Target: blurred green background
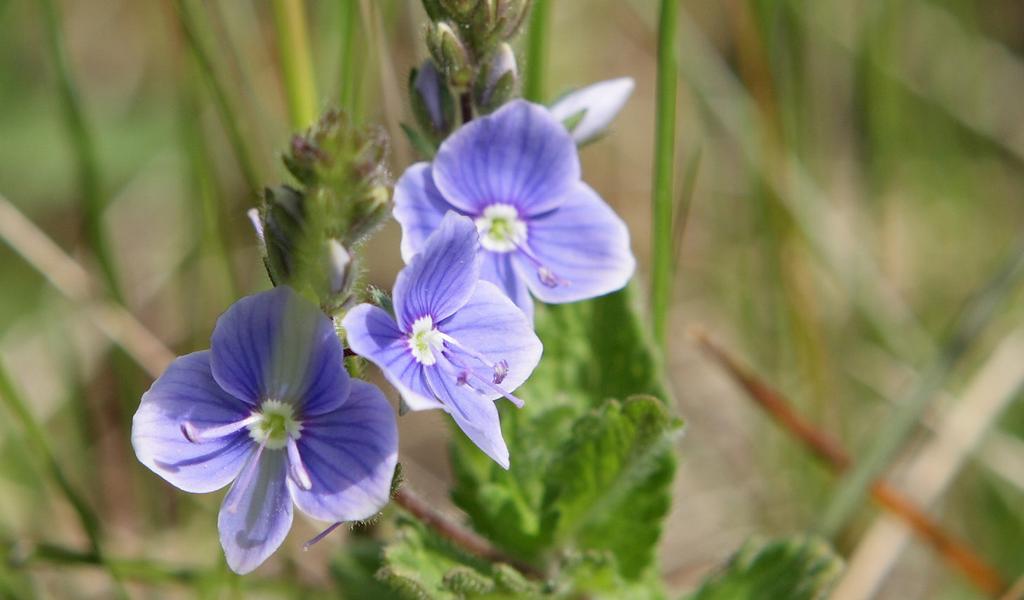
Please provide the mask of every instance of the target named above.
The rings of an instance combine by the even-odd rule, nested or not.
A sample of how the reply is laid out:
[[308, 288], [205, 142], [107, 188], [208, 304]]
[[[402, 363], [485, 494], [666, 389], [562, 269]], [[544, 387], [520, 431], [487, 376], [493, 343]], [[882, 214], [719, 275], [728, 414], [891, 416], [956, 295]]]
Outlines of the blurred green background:
[[[686, 0], [680, 8], [677, 188], [686, 229], [679, 244], [666, 362], [680, 412], [688, 421], [673, 507], [661, 545], [661, 567], [674, 596], [691, 587], [752, 534], [781, 534], [814, 528], [837, 488], [837, 478], [750, 402], [741, 388], [700, 352], [688, 332], [700, 326], [786, 395], [803, 415], [842, 443], [855, 459], [927, 373], [938, 373], [927, 410], [886, 477], [1012, 583], [1024, 571], [1024, 409], [1017, 396], [1024, 374], [1024, 307], [1016, 279], [994, 289], [989, 281], [1019, 254], [1024, 225], [1024, 4], [1017, 0]], [[0, 406], [0, 596], [108, 598], [111, 586], [53, 472], [40, 441], [98, 517], [104, 560], [117, 562], [132, 597], [277, 597], [332, 589], [330, 563], [347, 542], [341, 534], [304, 553], [300, 546], [320, 525], [299, 519], [283, 550], [251, 578], [239, 580], [223, 568], [214, 522], [220, 497], [180, 494], [137, 463], [129, 445], [130, 418], [166, 347], [178, 354], [206, 347], [215, 318], [237, 297], [268, 286], [245, 210], [256, 205], [260, 187], [287, 180], [278, 158], [291, 136], [272, 5], [258, 1], [0, 0], [0, 394], [21, 396], [41, 431], [28, 428], [10, 400]], [[644, 285], [649, 259], [657, 5], [651, 0], [551, 0], [552, 20], [544, 83], [547, 100], [587, 83], [627, 75], [636, 79], [636, 91], [606, 138], [582, 150], [584, 177], [629, 223]], [[422, 10], [414, 0], [306, 2], [320, 106], [343, 105], [363, 119], [379, 122], [391, 132], [393, 174], [417, 160], [399, 125], [413, 121], [404, 90], [408, 71], [424, 58]], [[893, 547], [893, 526], [868, 502], [836, 541], [850, 566], [836, 596], [903, 599], [984, 597], [922, 541]], [[450, 507], [444, 423], [437, 414], [403, 416], [401, 458], [410, 481], [441, 507]], [[398, 227], [392, 224], [370, 244], [368, 277], [386, 289], [400, 265]], [[972, 335], [947, 340], [957, 313], [972, 298], [991, 308], [992, 319]], [[126, 340], [137, 352], [116, 349], [108, 334]]]

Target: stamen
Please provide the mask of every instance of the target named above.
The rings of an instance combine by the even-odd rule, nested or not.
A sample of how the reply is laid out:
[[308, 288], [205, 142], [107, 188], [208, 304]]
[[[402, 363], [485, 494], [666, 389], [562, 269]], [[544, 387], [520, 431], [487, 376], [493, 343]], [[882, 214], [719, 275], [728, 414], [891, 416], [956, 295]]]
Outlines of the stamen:
[[235, 482], [234, 487], [240, 491], [227, 508], [228, 512], [235, 513], [245, 493], [245, 490], [250, 487], [252, 479], [258, 470], [261, 456], [268, 440], [264, 439], [259, 446], [242, 473]]
[[310, 547], [321, 541], [336, 529], [344, 522], [338, 522], [334, 523], [313, 538], [306, 542], [303, 546], [303, 551], [308, 551]]
[[[476, 373], [451, 352], [442, 352], [451, 364], [459, 368], [459, 372], [455, 373], [457, 382], [461, 385], [467, 385], [470, 378], [483, 384], [483, 386], [504, 397], [510, 401], [519, 408], [524, 407], [524, 401], [491, 381], [481, 376]], [[475, 388], [479, 392], [483, 391]]]
[[303, 490], [307, 491], [311, 489], [312, 485], [311, 478], [301, 458], [297, 444], [294, 438], [289, 437], [287, 443], [287, 448], [289, 464], [289, 473], [295, 483]]
[[494, 384], [500, 384], [504, 380], [508, 373], [509, 367], [508, 360], [502, 359], [493, 366], [494, 372], [492, 380]]
[[183, 422], [180, 427], [181, 432], [185, 439], [192, 443], [196, 444], [226, 436], [231, 434], [257, 421], [262, 417], [259, 414], [255, 413], [244, 419], [234, 422], [222, 425], [201, 429], [189, 421]]
[[554, 288], [560, 285], [567, 286], [571, 285], [571, 282], [560, 277], [556, 274], [521, 244], [516, 244], [516, 248], [537, 268], [538, 277], [542, 284], [548, 287]]

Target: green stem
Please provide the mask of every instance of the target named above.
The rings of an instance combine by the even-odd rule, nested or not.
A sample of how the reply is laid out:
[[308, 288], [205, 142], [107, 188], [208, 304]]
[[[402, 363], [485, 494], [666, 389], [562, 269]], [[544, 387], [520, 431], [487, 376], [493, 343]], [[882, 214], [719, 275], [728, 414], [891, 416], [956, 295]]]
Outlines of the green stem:
[[677, 76], [677, 66], [675, 50], [678, 24], [678, 0], [661, 0], [659, 23], [654, 162], [652, 193], [652, 308], [654, 334], [659, 345], [664, 345], [673, 274], [673, 207], [674, 185]]
[[86, 236], [99, 264], [107, 287], [111, 295], [120, 302], [123, 298], [111, 248], [103, 226], [103, 215], [106, 205], [100, 173], [98, 155], [95, 142], [85, 116], [80, 95], [71, 72], [64, 43], [59, 10], [54, 0], [44, 0], [41, 4], [44, 13], [47, 43], [58, 81], [61, 103], [76, 159], [84, 209]]
[[882, 424], [864, 458], [857, 461], [855, 468], [845, 477], [826, 510], [819, 529], [824, 535], [835, 538], [862, 503], [868, 488], [892, 460], [914, 429], [928, 405], [941, 391], [954, 368], [996, 315], [1004, 300], [1013, 292], [1024, 275], [1024, 243], [1021, 243], [1004, 265], [964, 306], [957, 317], [951, 335], [934, 360], [922, 373], [916, 385], [907, 397], [896, 403], [896, 412]]
[[177, 5], [179, 20], [189, 46], [198, 65], [201, 73], [213, 96], [214, 101], [224, 125], [229, 141], [243, 175], [252, 193], [258, 195], [262, 188], [261, 180], [243, 133], [243, 128], [236, 105], [219, 79], [209, 51], [204, 41], [201, 13], [194, 12], [189, 4], [189, 0], [177, 0]]
[[341, 0], [341, 10], [342, 54], [340, 66], [340, 103], [343, 109], [347, 111], [354, 121], [358, 121], [359, 103], [358, 84], [360, 71], [356, 59], [356, 48], [357, 28], [360, 18], [358, 4], [358, 0]]
[[545, 94], [544, 76], [548, 52], [550, 16], [551, 12], [551, 0], [535, 0], [530, 17], [526, 53], [526, 66], [524, 74], [523, 94], [526, 99], [535, 102], [543, 102]]
[[308, 30], [303, 0], [272, 0], [274, 21], [278, 37], [278, 47], [287, 95], [289, 113], [293, 129], [300, 132], [313, 124], [317, 116], [318, 106], [313, 65], [310, 51]]
[[33, 452], [41, 458], [47, 470], [61, 492], [72, 506], [89, 541], [91, 553], [95, 558], [96, 563], [107, 566], [113, 578], [118, 597], [127, 597], [120, 583], [120, 576], [110, 565], [105, 563], [101, 544], [100, 521], [84, 498], [74, 487], [66, 475], [49, 444], [44, 431], [28, 408], [28, 404], [17, 389], [2, 363], [0, 363], [0, 397], [9, 410], [21, 424], [28, 442], [32, 447]]

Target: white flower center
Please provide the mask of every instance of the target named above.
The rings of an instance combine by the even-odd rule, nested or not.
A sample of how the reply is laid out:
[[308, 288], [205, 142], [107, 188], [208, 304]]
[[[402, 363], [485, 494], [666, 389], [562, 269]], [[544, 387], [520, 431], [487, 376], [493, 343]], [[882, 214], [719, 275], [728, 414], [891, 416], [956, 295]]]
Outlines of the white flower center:
[[301, 438], [302, 424], [294, 418], [294, 410], [291, 404], [277, 400], [270, 399], [263, 402], [260, 407], [258, 420], [248, 425], [250, 436], [254, 441], [261, 444], [265, 443], [267, 449], [280, 449], [286, 447], [289, 437], [296, 440]]
[[442, 349], [445, 336], [434, 327], [432, 317], [428, 315], [419, 318], [415, 321], [408, 339], [408, 344], [413, 355], [419, 363], [428, 366], [436, 364], [437, 359], [433, 351]]
[[497, 203], [484, 208], [483, 214], [475, 219], [475, 224], [480, 237], [480, 242], [484, 249], [495, 252], [510, 252], [515, 250], [525, 242], [527, 237], [527, 223], [520, 219], [516, 208], [510, 204]]

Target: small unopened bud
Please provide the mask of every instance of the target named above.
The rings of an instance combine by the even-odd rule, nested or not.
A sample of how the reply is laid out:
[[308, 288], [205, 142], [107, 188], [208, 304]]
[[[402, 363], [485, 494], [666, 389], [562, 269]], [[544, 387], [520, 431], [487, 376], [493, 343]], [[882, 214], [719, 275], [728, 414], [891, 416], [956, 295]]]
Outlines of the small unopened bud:
[[495, 24], [496, 34], [504, 41], [510, 40], [518, 34], [528, 14], [530, 6], [530, 0], [495, 0], [496, 4], [495, 11]]
[[492, 55], [478, 76], [475, 89], [477, 104], [486, 112], [492, 111], [513, 97], [517, 81], [517, 66], [514, 52], [509, 44], [501, 43]]
[[453, 124], [454, 100], [446, 83], [442, 78], [432, 60], [426, 60], [420, 67], [412, 72], [410, 79], [410, 93], [414, 113], [421, 128], [440, 137], [446, 136]]
[[330, 281], [331, 294], [339, 294], [345, 291], [349, 286], [352, 280], [352, 259], [350, 254], [341, 243], [334, 239], [328, 240], [328, 270]]
[[458, 20], [462, 20], [470, 16], [481, 2], [481, 0], [439, 0], [439, 3], [449, 16]]
[[431, 23], [428, 33], [428, 45], [435, 61], [440, 68], [450, 84], [458, 88], [465, 88], [470, 84], [473, 73], [468, 50], [453, 26], [447, 22]]

